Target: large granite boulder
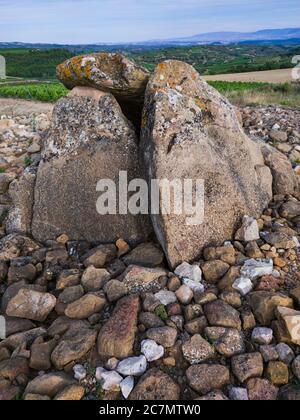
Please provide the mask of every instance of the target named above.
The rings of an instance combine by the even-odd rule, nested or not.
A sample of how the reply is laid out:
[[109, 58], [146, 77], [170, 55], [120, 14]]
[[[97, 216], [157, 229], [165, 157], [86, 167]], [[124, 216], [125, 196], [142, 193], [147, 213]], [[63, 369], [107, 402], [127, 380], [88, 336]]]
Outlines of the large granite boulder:
[[[201, 205], [198, 220], [189, 220], [189, 215], [184, 211], [180, 214], [163, 214], [165, 196], [160, 195], [160, 213], [152, 216], [152, 221], [158, 238], [168, 258], [170, 265], [174, 267], [183, 261], [190, 261], [196, 258], [205, 247], [218, 245], [224, 241], [230, 239], [245, 215], [257, 217], [267, 205], [272, 196], [272, 178], [270, 170], [265, 164], [260, 148], [244, 134], [233, 106], [214, 89], [207, 84], [190, 65], [178, 61], [167, 61], [158, 65], [147, 86], [142, 124], [142, 139], [141, 148], [149, 182], [154, 179], [171, 181], [188, 179], [193, 180], [193, 190], [194, 196], [196, 191], [196, 180], [204, 180], [204, 216], [203, 223], [198, 224], [201, 219]], [[203, 191], [199, 182], [199, 198]]]
[[151, 225], [147, 216], [135, 216], [130, 214], [120, 215], [118, 211], [118, 199], [116, 214], [99, 214], [96, 207], [98, 199], [103, 193], [96, 190], [98, 182], [106, 179], [115, 181], [118, 186], [120, 171], [127, 171], [128, 181], [141, 177], [140, 170], [137, 139], [132, 125], [124, 116], [118, 103], [111, 94], [101, 92], [91, 88], [76, 87], [67, 97], [60, 100], [54, 108], [51, 129], [43, 153], [43, 159], [39, 166], [36, 179], [33, 210], [32, 229], [32, 236], [41, 241], [55, 238], [64, 233], [72, 240], [86, 240], [90, 242], [98, 241], [105, 243], [111, 243], [122, 237], [128, 241], [145, 240], [151, 230]]

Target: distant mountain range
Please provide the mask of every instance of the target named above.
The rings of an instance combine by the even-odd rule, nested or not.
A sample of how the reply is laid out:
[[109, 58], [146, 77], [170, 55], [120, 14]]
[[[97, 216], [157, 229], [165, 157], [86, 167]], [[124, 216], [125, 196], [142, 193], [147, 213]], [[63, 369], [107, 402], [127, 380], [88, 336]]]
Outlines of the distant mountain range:
[[179, 44], [210, 44], [215, 43], [226, 44], [252, 42], [282, 41], [285, 41], [295, 39], [300, 39], [300, 28], [289, 28], [285, 29], [270, 29], [262, 30], [255, 32], [217, 32], [200, 34], [189, 37], [181, 38], [177, 38], [172, 40], [168, 40], [168, 42]]
[[104, 43], [82, 44], [73, 45], [65, 44], [51, 44], [33, 43], [11, 42], [0, 42], [0, 48], [68, 48], [95, 49], [110, 49], [114, 47], [129, 48], [135, 47], [140, 48], [148, 48], [152, 47], [156, 48], [174, 46], [216, 45], [243, 44], [248, 43], [261, 45], [276, 44], [300, 44], [300, 28], [288, 28], [284, 29], [267, 29], [254, 32], [219, 32], [205, 33], [187, 37], [162, 40], [154, 40], [132, 43]]

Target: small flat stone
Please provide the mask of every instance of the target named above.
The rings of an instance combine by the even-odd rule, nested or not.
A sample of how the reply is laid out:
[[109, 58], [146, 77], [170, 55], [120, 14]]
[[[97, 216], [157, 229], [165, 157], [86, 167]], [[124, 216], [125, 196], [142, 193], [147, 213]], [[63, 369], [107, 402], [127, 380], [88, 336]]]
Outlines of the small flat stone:
[[292, 365], [292, 369], [294, 374], [299, 381], [300, 377], [300, 356], [297, 356], [294, 360]]
[[249, 400], [254, 401], [265, 401], [269, 400], [272, 401], [277, 400], [278, 393], [278, 389], [267, 380], [258, 378], [252, 378], [254, 379], [250, 379], [247, 383], [247, 386], [249, 398]]
[[288, 366], [282, 362], [276, 361], [270, 361], [268, 365], [266, 374], [271, 383], [276, 386], [282, 386], [288, 384], [289, 380], [289, 375]]
[[211, 284], [215, 284], [216, 283], [226, 274], [230, 267], [230, 265], [226, 263], [221, 260], [215, 260], [213, 261], [208, 261], [203, 264], [201, 268], [203, 272], [204, 277], [207, 282]]
[[248, 393], [247, 389], [243, 388], [232, 387], [229, 392], [229, 396], [231, 400], [238, 401], [247, 401], [249, 400]]
[[154, 295], [157, 300], [163, 305], [166, 306], [173, 303], [177, 302], [177, 298], [175, 293], [170, 291], [165, 290], [161, 290], [161, 291], [157, 293]]
[[129, 293], [136, 293], [150, 291], [155, 290], [158, 286], [160, 289], [159, 279], [166, 275], [166, 271], [162, 269], [156, 268], [151, 268], [136, 266], [133, 265], [128, 267], [126, 271], [122, 275], [122, 279], [124, 284], [128, 289]]
[[207, 318], [210, 325], [215, 326], [227, 327], [236, 329], [241, 330], [241, 322], [239, 312], [232, 307], [226, 303], [220, 300], [217, 300], [212, 302], [205, 305], [204, 308], [204, 312]]
[[81, 365], [78, 364], [73, 367], [74, 374], [74, 378], [80, 381], [86, 378], [87, 374], [87, 372], [85, 368]]
[[175, 401], [179, 400], [180, 396], [180, 387], [170, 376], [158, 369], [151, 369], [141, 378], [137, 385], [132, 392], [130, 396], [130, 400], [153, 401], [166, 401], [170, 400]]
[[241, 228], [237, 231], [235, 238], [237, 241], [248, 242], [255, 241], [259, 239], [260, 239], [258, 223], [257, 223], [256, 219], [253, 218], [248, 216], [244, 216], [243, 221]]
[[140, 265], [140, 266], [153, 268], [158, 266], [162, 263], [164, 259], [164, 255], [161, 249], [156, 245], [152, 243], [145, 243], [147, 244], [142, 244], [138, 246], [129, 253], [122, 259], [126, 265]]
[[276, 346], [265, 345], [261, 345], [259, 350], [265, 362], [267, 363], [271, 361], [275, 361], [279, 359], [278, 353], [276, 350]]
[[70, 385], [61, 391], [55, 396], [54, 400], [63, 401], [77, 401], [82, 400], [85, 394], [85, 390], [82, 386], [75, 384], [71, 385]]
[[259, 260], [251, 259], [246, 261], [241, 269], [241, 274], [242, 276], [250, 279], [251, 280], [256, 280], [256, 279], [265, 275], [271, 275], [273, 271], [273, 262], [270, 258], [270, 260]]
[[182, 285], [176, 292], [176, 296], [179, 301], [180, 302], [185, 305], [189, 304], [192, 300], [194, 295], [193, 291], [186, 285]]
[[195, 365], [190, 367], [186, 372], [187, 379], [190, 387], [201, 394], [204, 395], [208, 393], [213, 390], [221, 389], [230, 383], [230, 373], [227, 367], [219, 365], [211, 365], [204, 364], [200, 365]]
[[192, 265], [186, 262], [184, 262], [176, 268], [175, 273], [178, 277], [188, 279], [197, 283], [200, 283], [202, 279], [202, 272], [199, 266], [197, 265]]
[[65, 311], [65, 315], [72, 319], [87, 319], [92, 315], [96, 313], [101, 312], [107, 303], [105, 298], [102, 294], [90, 293], [85, 295], [81, 298], [69, 304], [68, 305]]
[[114, 302], [118, 300], [124, 296], [127, 295], [128, 291], [127, 287], [124, 284], [124, 283], [117, 280], [111, 280], [106, 283], [104, 287], [104, 291], [106, 294], [109, 301], [110, 302]]
[[273, 330], [268, 328], [255, 328], [252, 333], [252, 341], [258, 344], [263, 345], [267, 345], [271, 343], [273, 339]]
[[56, 304], [56, 298], [51, 294], [47, 293], [43, 293], [32, 290], [26, 289], [20, 289], [20, 290], [9, 302], [6, 310], [6, 314], [13, 317], [29, 319], [35, 321], [44, 322], [48, 316], [55, 306]]
[[166, 326], [166, 327], [153, 328], [148, 330], [146, 334], [147, 338], [154, 341], [159, 344], [166, 348], [173, 347], [176, 341], [177, 337], [177, 330], [174, 328]]
[[24, 393], [25, 396], [29, 394], [36, 394], [46, 396], [50, 398], [54, 398], [57, 394], [68, 386], [75, 383], [74, 379], [64, 373], [56, 372], [52, 372], [54, 373], [45, 374], [38, 376], [28, 383]]
[[109, 245], [101, 245], [89, 251], [82, 258], [85, 267], [93, 266], [96, 268], [102, 268], [104, 267], [106, 263], [108, 263], [117, 257], [117, 250], [116, 246], [112, 244], [107, 244]]
[[100, 373], [98, 369], [97, 378], [98, 382], [100, 379], [102, 387], [102, 388], [107, 391], [118, 391], [120, 388], [120, 384], [123, 380], [122, 376], [118, 373], [114, 371], [106, 371], [104, 368]]
[[70, 363], [78, 361], [90, 351], [95, 344], [97, 335], [97, 331], [95, 331], [85, 328], [81, 329], [73, 330], [71, 329], [64, 334], [61, 340], [52, 353], [51, 358], [52, 362], [57, 369], [61, 370]]
[[276, 351], [278, 355], [279, 360], [287, 364], [288, 365], [292, 362], [295, 357], [294, 351], [292, 350], [290, 346], [289, 346], [285, 343], [278, 343], [280, 344], [276, 345]]
[[233, 289], [237, 290], [242, 296], [246, 296], [253, 288], [253, 284], [251, 280], [249, 278], [243, 277], [241, 277], [234, 281], [233, 286], [232, 284]]
[[89, 266], [85, 271], [82, 276], [81, 283], [84, 288], [85, 292], [93, 292], [101, 290], [105, 283], [106, 283], [110, 280], [111, 276], [109, 272], [105, 269], [99, 268], [101, 269], [98, 269], [92, 266]]
[[212, 358], [216, 355], [213, 347], [204, 339], [199, 334], [195, 334], [189, 341], [185, 342], [182, 346], [182, 350], [184, 358], [191, 364], [194, 365], [202, 362]]
[[263, 361], [262, 357], [260, 353], [247, 353], [249, 354], [244, 354], [232, 357], [232, 368], [233, 372], [240, 382], [243, 383], [249, 379], [255, 377], [261, 377], [263, 373], [264, 366], [263, 365]]

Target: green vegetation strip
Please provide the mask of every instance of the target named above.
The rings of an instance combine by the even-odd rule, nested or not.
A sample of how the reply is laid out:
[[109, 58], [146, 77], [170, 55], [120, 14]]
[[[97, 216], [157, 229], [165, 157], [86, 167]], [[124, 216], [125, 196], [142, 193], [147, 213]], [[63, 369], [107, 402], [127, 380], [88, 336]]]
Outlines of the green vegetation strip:
[[[46, 102], [54, 102], [64, 96], [66, 96], [69, 91], [61, 83], [41, 83], [37, 84], [23, 84], [0, 86], [0, 97], [8, 97], [25, 99], [30, 100], [36, 100]], [[266, 83], [257, 83], [253, 82], [249, 83], [245, 82], [227, 82], [213, 81], [208, 83], [210, 84], [222, 93], [234, 91], [246, 91], [260, 89], [264, 87], [273, 86]]]
[[[291, 107], [300, 107], [300, 86], [295, 84], [288, 83], [282, 84], [274, 84], [254, 82], [234, 82], [210, 81], [209, 84], [215, 88], [228, 98], [232, 102], [238, 104], [278, 104]], [[0, 86], [0, 97], [5, 97], [39, 101], [46, 102], [54, 102], [67, 95], [69, 91], [61, 83], [55, 82], [50, 83], [36, 83], [9, 85]]]
[[29, 100], [35, 100], [45, 102], [55, 102], [61, 98], [61, 97], [66, 96], [69, 91], [60, 83], [42, 83], [40, 84], [16, 85], [0, 86], [0, 97], [4, 97], [17, 98]]

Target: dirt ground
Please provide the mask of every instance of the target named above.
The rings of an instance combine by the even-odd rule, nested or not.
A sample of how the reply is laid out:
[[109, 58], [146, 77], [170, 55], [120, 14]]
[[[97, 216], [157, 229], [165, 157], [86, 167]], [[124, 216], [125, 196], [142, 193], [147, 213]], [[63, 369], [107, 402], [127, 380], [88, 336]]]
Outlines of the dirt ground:
[[279, 83], [292, 82], [292, 69], [280, 69], [278, 70], [242, 73], [219, 75], [209, 76], [205, 76], [205, 80], [210, 81], [226, 81], [233, 82], [231, 81], [244, 82], [260, 82]]
[[44, 113], [52, 112], [53, 108], [53, 104], [33, 101], [29, 101], [20, 99], [6, 98], [0, 98], [0, 115], [12, 115], [10, 116], [26, 115]]

